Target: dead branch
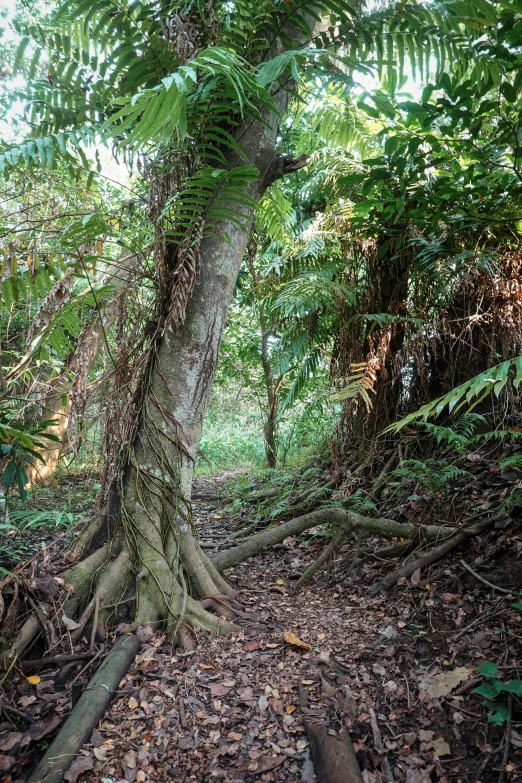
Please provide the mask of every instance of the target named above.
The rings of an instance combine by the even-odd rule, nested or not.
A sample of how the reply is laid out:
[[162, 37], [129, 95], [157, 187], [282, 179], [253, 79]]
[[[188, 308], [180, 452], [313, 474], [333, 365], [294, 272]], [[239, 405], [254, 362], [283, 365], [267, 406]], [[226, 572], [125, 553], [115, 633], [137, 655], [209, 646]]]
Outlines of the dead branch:
[[514, 593], [506, 589], [497, 586], [488, 581], [482, 577], [475, 571], [461, 558], [460, 562], [463, 567], [475, 578], [482, 583], [489, 587], [493, 590], [507, 595], [513, 598], [515, 597]]
[[61, 783], [66, 771], [75, 759], [82, 745], [89, 740], [93, 730], [103, 715], [120, 681], [127, 671], [141, 645], [136, 636], [127, 634], [118, 638], [113, 647], [91, 680], [57, 736], [46, 752], [28, 783], [40, 783], [44, 780], [48, 783]]
[[374, 740], [374, 744], [377, 751], [381, 756], [382, 760], [381, 762], [383, 771], [385, 778], [385, 783], [394, 783], [395, 779], [383, 745], [381, 733], [377, 721], [375, 710], [371, 707], [368, 707], [368, 712], [370, 716], [370, 721]]
[[465, 529], [455, 534], [449, 538], [443, 543], [434, 549], [423, 552], [415, 559], [388, 574], [385, 578], [370, 588], [369, 595], [373, 596], [381, 592], [389, 590], [401, 577], [407, 578], [413, 574], [417, 569], [422, 568], [438, 560], [461, 544], [469, 538], [479, 534], [491, 528], [495, 524], [496, 518], [490, 518], [481, 522], [470, 528]]

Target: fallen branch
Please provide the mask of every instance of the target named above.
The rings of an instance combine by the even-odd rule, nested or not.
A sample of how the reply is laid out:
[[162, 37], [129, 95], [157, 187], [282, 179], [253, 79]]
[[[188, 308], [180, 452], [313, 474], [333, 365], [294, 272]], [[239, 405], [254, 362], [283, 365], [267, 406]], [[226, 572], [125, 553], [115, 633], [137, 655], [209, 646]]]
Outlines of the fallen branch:
[[383, 579], [368, 590], [370, 596], [376, 595], [380, 592], [385, 592], [395, 585], [401, 577], [407, 578], [413, 574], [417, 569], [421, 569], [430, 564], [438, 560], [461, 544], [469, 538], [479, 534], [492, 527], [496, 521], [495, 517], [483, 521], [470, 528], [466, 528], [455, 534], [434, 549], [423, 552], [414, 560], [393, 571]]
[[72, 654], [66, 654], [40, 658], [36, 659], [19, 662], [22, 668], [27, 670], [43, 665], [49, 665], [66, 663], [74, 661], [85, 660], [92, 658], [92, 653], [74, 653]]
[[33, 718], [29, 715], [11, 706], [4, 703], [0, 703], [0, 710], [6, 713], [11, 714], [29, 723], [33, 723]]
[[381, 733], [377, 721], [375, 710], [371, 707], [369, 707], [368, 712], [370, 716], [370, 720], [374, 741], [375, 748], [381, 757], [381, 764], [385, 779], [384, 783], [394, 783], [395, 779], [383, 745]]
[[307, 702], [307, 697], [303, 685], [299, 682], [298, 691], [300, 707], [303, 713], [302, 721], [308, 737], [317, 783], [364, 783], [361, 774], [350, 737], [346, 729], [334, 735], [328, 733], [328, 726], [321, 723], [317, 719], [305, 717], [305, 710]]
[[[277, 526], [273, 526], [251, 537], [244, 542], [237, 546], [219, 553], [210, 559], [219, 572], [227, 569], [281, 542], [287, 537], [301, 534], [308, 529], [328, 523], [345, 529], [345, 534], [352, 532], [365, 532], [369, 535], [377, 535], [386, 538], [411, 538], [419, 533], [419, 526], [412, 523], [399, 523], [392, 519], [382, 518], [375, 519], [363, 516], [355, 512], [332, 508], [323, 508], [296, 518]], [[430, 525], [423, 528], [423, 534], [431, 538], [447, 534], [455, 529], [444, 526]]]
[[342, 529], [335, 533], [330, 542], [323, 550], [317, 558], [304, 572], [296, 583], [296, 588], [300, 587], [312, 577], [339, 547], [344, 539], [346, 534], [344, 530]]
[[57, 736], [47, 751], [30, 778], [28, 783], [61, 783], [65, 773], [76, 757], [83, 744], [87, 742], [109, 704], [120, 681], [127, 671], [140, 647], [137, 637], [133, 635], [124, 635], [117, 639], [113, 647], [91, 680]]
[[463, 567], [475, 578], [482, 583], [489, 587], [493, 590], [507, 595], [514, 599], [515, 595], [512, 591], [496, 586], [481, 576], [475, 571], [461, 558], [460, 562]]

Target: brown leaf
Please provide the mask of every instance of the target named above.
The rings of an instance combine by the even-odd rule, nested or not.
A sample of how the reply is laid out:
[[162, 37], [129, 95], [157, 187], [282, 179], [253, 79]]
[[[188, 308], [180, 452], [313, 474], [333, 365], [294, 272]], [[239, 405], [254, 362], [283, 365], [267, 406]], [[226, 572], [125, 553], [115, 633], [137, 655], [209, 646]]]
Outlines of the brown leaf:
[[44, 719], [34, 722], [27, 731], [24, 732], [20, 746], [24, 747], [33, 741], [38, 741], [58, 727], [62, 721], [62, 716], [55, 714], [48, 719]]
[[443, 756], [451, 755], [451, 750], [449, 744], [441, 737], [437, 737], [433, 742], [433, 747], [436, 753], [439, 758]]
[[225, 685], [224, 683], [213, 683], [210, 687], [210, 692], [212, 697], [218, 697], [225, 696], [229, 693], [233, 686], [229, 685]]
[[251, 652], [259, 648], [260, 644], [261, 643], [259, 639], [257, 639], [246, 643], [243, 649], [247, 652]]
[[416, 586], [420, 583], [421, 575], [421, 569], [419, 568], [415, 570], [411, 576], [411, 583], [415, 586]]
[[64, 779], [70, 783], [76, 783], [77, 778], [84, 772], [93, 769], [94, 763], [91, 756], [85, 756], [81, 755], [75, 760], [65, 774]]
[[287, 756], [283, 755], [279, 755], [275, 756], [264, 756], [255, 761], [248, 767], [251, 774], [256, 776], [267, 772], [275, 768], [284, 762]]
[[5, 752], [11, 750], [13, 747], [21, 742], [23, 735], [19, 732], [9, 732], [0, 742], [0, 750]]
[[16, 760], [13, 757], [5, 755], [0, 755], [0, 771], [7, 771], [11, 769], [14, 765]]
[[193, 749], [195, 746], [194, 736], [190, 733], [188, 736], [182, 737], [178, 740], [178, 748], [182, 750]]
[[290, 645], [306, 651], [311, 651], [311, 646], [307, 643], [303, 641], [292, 632], [284, 632], [283, 636], [286, 643]]
[[470, 671], [464, 667], [459, 667], [432, 677], [425, 677], [419, 684], [419, 688], [425, 691], [433, 698], [437, 699], [447, 695], [470, 677]]

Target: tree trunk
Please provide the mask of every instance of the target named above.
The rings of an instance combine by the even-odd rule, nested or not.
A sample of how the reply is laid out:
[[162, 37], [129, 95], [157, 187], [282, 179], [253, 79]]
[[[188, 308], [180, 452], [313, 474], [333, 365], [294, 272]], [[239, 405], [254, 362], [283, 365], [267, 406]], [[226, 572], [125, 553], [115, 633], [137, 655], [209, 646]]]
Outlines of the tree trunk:
[[261, 361], [265, 383], [268, 404], [266, 414], [266, 420], [264, 426], [265, 456], [268, 468], [275, 468], [277, 463], [276, 421], [278, 410], [278, 383], [274, 381], [270, 362], [269, 343], [269, 338], [272, 331], [266, 320], [263, 303], [258, 301], [258, 291], [259, 279], [254, 262], [257, 249], [257, 242], [251, 238], [248, 248], [248, 266], [254, 289], [254, 300], [258, 307], [258, 312], [261, 335]]
[[268, 406], [267, 415], [264, 432], [266, 460], [268, 468], [275, 468], [277, 463], [276, 422], [278, 404], [277, 389], [272, 376], [268, 347], [268, 339], [270, 334], [270, 330], [264, 327], [263, 308], [260, 308], [260, 319], [262, 331], [262, 337], [261, 356], [267, 394]]
[[70, 421], [71, 410], [82, 400], [76, 400], [73, 407], [70, 385], [65, 376], [72, 378], [72, 388], [76, 395], [83, 398], [88, 375], [105, 343], [105, 335], [114, 321], [118, 312], [118, 301], [129, 284], [138, 261], [138, 255], [128, 254], [109, 266], [103, 280], [103, 285], [111, 285], [115, 290], [107, 303], [80, 335], [75, 352], [71, 355], [63, 374], [53, 382], [45, 400], [42, 410], [42, 420], [53, 420], [58, 423], [49, 428], [49, 432], [59, 438], [59, 442], [50, 443], [49, 447], [40, 453], [46, 464], [36, 463], [28, 474], [31, 482], [45, 485], [53, 479], [65, 443]]
[[[200, 275], [187, 305], [185, 319], [181, 326], [167, 325], [155, 347], [144, 392], [140, 416], [128, 463], [119, 486], [121, 524], [112, 531], [108, 560], [98, 579], [99, 617], [104, 624], [109, 621], [109, 608], [122, 599], [133, 573], [136, 581], [136, 609], [134, 626], [167, 622], [172, 634], [185, 633], [181, 627], [199, 626], [213, 633], [227, 632], [236, 626], [227, 621], [234, 617], [234, 609], [225, 601], [235, 593], [200, 548], [192, 522], [190, 497], [193, 471], [227, 313], [248, 241], [248, 226], [224, 221], [200, 242]], [[276, 162], [277, 117], [269, 114], [266, 125], [253, 122], [239, 129], [237, 137], [248, 161], [259, 169], [260, 175], [248, 188], [249, 196], [257, 202], [270, 182]], [[208, 612], [198, 600], [215, 596], [220, 598], [220, 617]], [[282, 92], [277, 101], [282, 115], [286, 106], [287, 94]], [[254, 210], [244, 206], [245, 223], [252, 219]], [[175, 256], [175, 249], [167, 245], [166, 253]]]

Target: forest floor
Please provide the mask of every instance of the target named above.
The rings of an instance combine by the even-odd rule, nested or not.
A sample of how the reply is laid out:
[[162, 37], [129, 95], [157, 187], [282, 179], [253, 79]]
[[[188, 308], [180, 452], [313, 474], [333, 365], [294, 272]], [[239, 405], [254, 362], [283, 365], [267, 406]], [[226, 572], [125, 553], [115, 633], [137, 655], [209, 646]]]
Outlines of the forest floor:
[[[408, 783], [492, 783], [522, 780], [522, 715], [515, 711], [509, 728], [488, 723], [481, 697], [471, 693], [483, 680], [476, 668], [486, 660], [499, 663], [498, 680], [522, 679], [522, 613], [513, 607], [513, 596], [493, 591], [461, 567], [462, 551], [397, 586], [388, 596], [368, 597], [367, 590], [383, 567], [373, 560], [354, 570], [342, 586], [333, 583], [334, 563], [295, 594], [292, 587], [296, 578], [324, 547], [324, 537], [313, 530], [303, 537], [292, 539], [228, 572], [248, 619], [242, 618], [242, 632], [216, 639], [200, 634], [194, 652], [173, 651], [166, 637], [157, 635], [145, 643], [91, 740], [67, 774], [67, 780], [82, 783], [185, 781], [311, 783], [315, 779], [303, 719], [328, 723], [330, 736], [349, 733], [365, 783], [385, 783], [382, 771], [383, 749], [396, 781]], [[29, 727], [12, 716], [0, 724], [0, 752], [26, 760], [6, 774], [3, 781], [27, 780], [41, 738], [49, 737], [70, 709], [70, 685], [85, 662], [58, 667], [50, 665], [38, 669], [37, 685], [23, 676], [11, 677], [3, 697], [31, 716]], [[522, 535], [502, 530], [493, 540], [486, 535], [467, 546], [468, 563], [481, 549], [481, 560], [503, 575], [503, 586], [517, 594], [522, 587]], [[195, 518], [203, 545], [210, 551], [239, 524], [209, 501], [228, 476], [199, 478], [195, 487]]]

